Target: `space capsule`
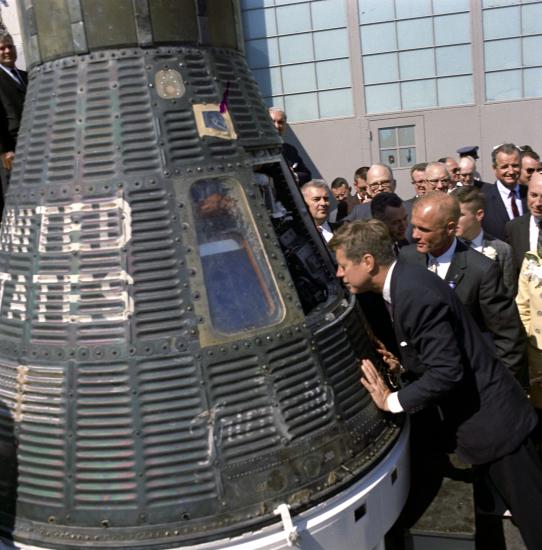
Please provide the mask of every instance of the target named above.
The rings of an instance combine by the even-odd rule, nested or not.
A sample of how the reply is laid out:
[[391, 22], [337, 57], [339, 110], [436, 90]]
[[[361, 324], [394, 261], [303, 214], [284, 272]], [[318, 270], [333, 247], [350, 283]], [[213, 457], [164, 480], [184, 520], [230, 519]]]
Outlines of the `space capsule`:
[[274, 549], [290, 547], [337, 550], [381, 548], [383, 537], [401, 510], [408, 487], [406, 431], [400, 419], [381, 413], [359, 383], [359, 358], [377, 358], [355, 300], [336, 281], [333, 262], [306, 210], [296, 184], [281, 155], [281, 144], [242, 52], [238, 3], [228, 0], [20, 0], [19, 5], [29, 69], [29, 85], [0, 237], [0, 459], [0, 526], [4, 547], [70, 549]]

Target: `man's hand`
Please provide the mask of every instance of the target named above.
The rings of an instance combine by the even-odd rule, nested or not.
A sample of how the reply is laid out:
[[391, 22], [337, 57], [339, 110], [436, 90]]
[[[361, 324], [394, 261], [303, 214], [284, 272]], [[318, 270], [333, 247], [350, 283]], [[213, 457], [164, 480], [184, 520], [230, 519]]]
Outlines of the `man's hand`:
[[362, 359], [361, 368], [364, 376], [361, 378], [361, 382], [370, 394], [377, 407], [385, 411], [389, 411], [387, 404], [387, 397], [391, 392], [378, 372], [371, 361], [368, 359]]
[[1, 156], [1, 160], [4, 168], [9, 171], [12, 169], [13, 160], [15, 155], [13, 151], [9, 151], [7, 152], [2, 154]]
[[386, 349], [382, 342], [378, 341], [379, 345], [377, 349], [378, 353], [381, 355], [383, 360], [387, 365], [391, 373], [396, 374], [400, 374], [401, 370], [400, 360], [392, 353]]

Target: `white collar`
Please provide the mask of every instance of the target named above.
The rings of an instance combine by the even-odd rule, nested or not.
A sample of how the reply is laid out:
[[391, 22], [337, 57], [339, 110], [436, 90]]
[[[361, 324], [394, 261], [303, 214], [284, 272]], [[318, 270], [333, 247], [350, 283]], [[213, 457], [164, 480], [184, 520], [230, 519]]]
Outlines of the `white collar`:
[[501, 195], [504, 196], [508, 197], [510, 194], [510, 192], [513, 192], [516, 198], [520, 198], [519, 192], [520, 184], [518, 183], [511, 189], [507, 187], [499, 180], [498, 181], [497, 179], [496, 184]]
[[428, 254], [430, 260], [435, 259], [438, 264], [442, 264], [451, 263], [454, 254], [456, 249], [457, 243], [457, 238], [455, 236], [453, 241], [449, 248], [441, 255], [438, 257], [433, 256], [432, 254]]
[[[7, 67], [1, 64], [0, 63], [0, 68], [7, 74], [16, 82], [24, 87], [24, 83], [19, 70], [15, 66], [12, 68]], [[15, 71], [15, 75], [14, 73], [13, 71]]]
[[383, 288], [382, 293], [383, 298], [388, 304], [392, 305], [391, 298], [391, 280], [393, 271], [398, 261], [394, 261], [389, 268], [385, 279]]

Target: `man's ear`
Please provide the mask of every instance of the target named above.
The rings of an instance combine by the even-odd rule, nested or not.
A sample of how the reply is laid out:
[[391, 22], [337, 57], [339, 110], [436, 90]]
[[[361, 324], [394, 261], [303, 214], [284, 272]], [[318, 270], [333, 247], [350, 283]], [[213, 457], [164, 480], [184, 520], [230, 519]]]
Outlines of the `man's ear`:
[[368, 273], [372, 273], [375, 269], [376, 265], [375, 257], [371, 254], [367, 253], [363, 255], [363, 256], [360, 263], [362, 263], [366, 269]]
[[478, 209], [475, 214], [477, 221], [481, 223], [484, 218], [485, 214], [484, 210], [482, 209]]

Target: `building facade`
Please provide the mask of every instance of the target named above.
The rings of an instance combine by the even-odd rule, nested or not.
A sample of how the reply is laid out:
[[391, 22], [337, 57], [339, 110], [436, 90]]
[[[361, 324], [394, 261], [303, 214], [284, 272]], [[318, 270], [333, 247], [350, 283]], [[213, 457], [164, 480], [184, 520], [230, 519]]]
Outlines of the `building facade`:
[[[542, 138], [539, 130], [542, 122], [542, 1], [518, 0], [240, 0], [246, 55], [267, 104], [285, 108], [291, 127], [286, 139], [298, 147], [312, 166], [313, 174], [330, 181], [339, 175], [351, 180], [356, 167], [382, 161], [392, 166], [398, 181], [398, 191], [405, 197], [410, 196], [409, 169], [413, 164], [455, 154], [456, 149], [465, 145], [479, 145], [478, 169], [484, 180], [492, 181], [490, 152], [495, 145], [510, 141], [519, 145], [528, 144], [542, 153]], [[15, 0], [1, 0], [2, 21], [14, 36], [17, 45], [21, 42]]]
[[312, 161], [314, 172], [329, 181], [338, 176], [352, 180], [354, 169], [380, 160], [393, 167], [399, 183], [398, 190], [405, 197], [410, 196], [409, 169], [413, 164], [455, 154], [457, 148], [467, 145], [480, 146], [478, 168], [484, 180], [492, 181], [491, 151], [494, 146], [509, 141], [542, 151], [542, 140], [539, 129], [542, 121], [542, 1], [512, 0], [240, 0], [247, 58], [267, 103], [285, 108], [292, 130], [287, 139], [301, 148]]

